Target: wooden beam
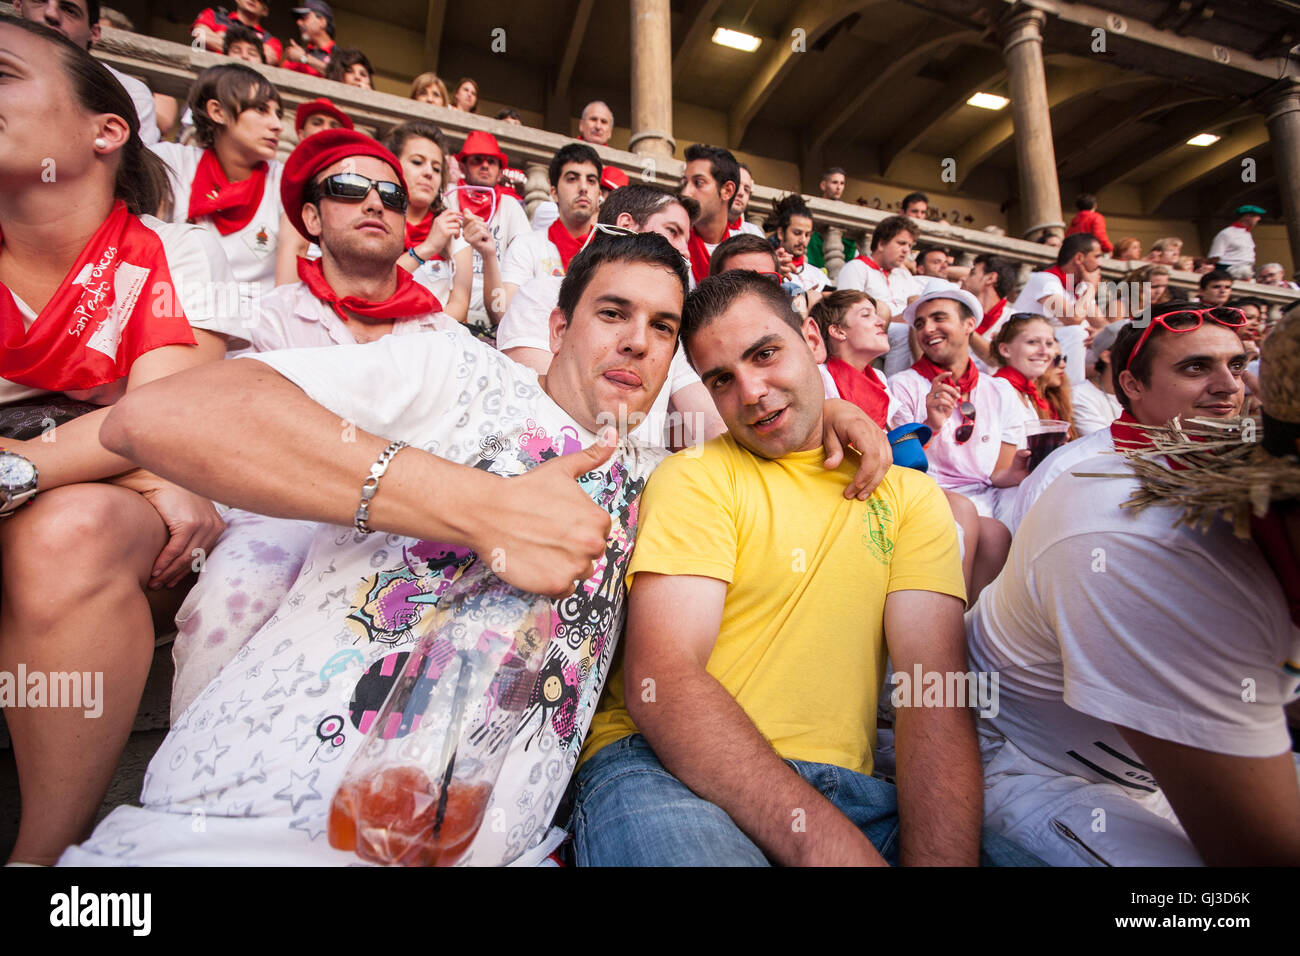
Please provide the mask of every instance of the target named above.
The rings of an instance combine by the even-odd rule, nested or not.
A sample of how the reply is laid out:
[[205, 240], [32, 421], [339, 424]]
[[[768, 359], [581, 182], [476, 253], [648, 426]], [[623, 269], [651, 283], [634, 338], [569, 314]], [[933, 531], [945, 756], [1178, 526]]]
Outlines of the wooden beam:
[[[1078, 174], [1088, 164], [1092, 152], [1148, 115], [1190, 103], [1214, 98], [1203, 95], [1191, 94], [1174, 86], [1165, 84], [1140, 96], [1136, 95], [1122, 102], [1107, 101], [1068, 131], [1054, 139], [1058, 160], [1058, 176], [1065, 178]], [[1152, 77], [1153, 82], [1161, 83], [1160, 79]]]
[[1214, 145], [1194, 150], [1195, 154], [1175, 168], [1161, 173], [1148, 183], [1142, 193], [1144, 215], [1153, 215], [1169, 197], [1228, 164], [1237, 163], [1242, 156], [1268, 142], [1268, 130], [1263, 118], [1255, 116], [1241, 123]]
[[424, 68], [428, 71], [437, 72], [441, 42], [447, 4], [447, 0], [428, 0], [424, 41], [423, 58]]
[[677, 79], [684, 65], [691, 60], [700, 44], [711, 36], [712, 18], [724, 0], [696, 0], [686, 13], [688, 25], [673, 55], [672, 68], [673, 80]]
[[808, 54], [795, 52], [792, 34], [797, 29], [803, 31], [802, 38], [804, 48], [810, 48], [816, 40], [837, 22], [850, 14], [882, 0], [855, 0], [851, 4], [839, 0], [802, 0], [799, 6], [787, 20], [779, 33], [771, 42], [772, 47], [763, 63], [753, 74], [750, 82], [729, 112], [728, 123], [728, 144], [734, 148], [739, 148], [750, 123], [786, 76]]
[[567, 41], [562, 55], [554, 89], [557, 99], [567, 99], [568, 88], [580, 49], [582, 45], [594, 0], [577, 0]]
[[[1144, 82], [1147, 78], [1139, 75], [1127, 74], [1107, 66], [1094, 65], [1067, 71], [1055, 70], [1048, 74], [1048, 110], [1090, 93], [1102, 84], [1116, 85], [1122, 83]], [[956, 179], [955, 188], [959, 189], [973, 171], [1011, 139], [1014, 133], [1013, 119], [1009, 114], [1000, 116], [967, 142], [956, 154]]]
[[880, 149], [880, 158], [884, 179], [895, 180], [898, 174], [897, 166], [902, 155], [913, 148], [934, 126], [944, 121], [965, 104], [972, 94], [992, 84], [1005, 73], [1006, 67], [1001, 52], [981, 48], [966, 58], [960, 70], [948, 80], [944, 89], [928, 108], [915, 113], [890, 135]]
[[1300, 76], [1300, 68], [1283, 57], [1256, 59], [1251, 53], [1194, 37], [1180, 37], [1134, 17], [1123, 17], [1125, 28], [1123, 34], [1116, 31], [1113, 24], [1114, 11], [1068, 0], [1002, 0], [1008, 7], [1019, 3], [1042, 11], [1063, 21], [1090, 29], [1102, 28], [1113, 40], [1120, 39], [1150, 46], [1172, 53], [1208, 62], [1222, 69], [1255, 75], [1273, 81], [1284, 75]]
[[1166, 126], [1143, 143], [1139, 149], [1129, 150], [1106, 165], [1083, 176], [1083, 190], [1095, 193], [1106, 186], [1121, 181], [1144, 165], [1169, 151], [1183, 146], [1188, 138], [1198, 133], [1223, 127], [1239, 120], [1256, 114], [1257, 110], [1247, 105], [1234, 105], [1209, 113], [1201, 113], [1172, 127]]
[[851, 98], [832, 101], [813, 124], [808, 127], [805, 135], [810, 138], [812, 148], [819, 148], [852, 117], [859, 114], [881, 90], [904, 74], [918, 61], [930, 55], [932, 51], [952, 43], [976, 42], [982, 34], [973, 30], [956, 30], [936, 36], [927, 36], [933, 33], [933, 26], [928, 23], [920, 34], [894, 54], [878, 72], [864, 71], [870, 76]]

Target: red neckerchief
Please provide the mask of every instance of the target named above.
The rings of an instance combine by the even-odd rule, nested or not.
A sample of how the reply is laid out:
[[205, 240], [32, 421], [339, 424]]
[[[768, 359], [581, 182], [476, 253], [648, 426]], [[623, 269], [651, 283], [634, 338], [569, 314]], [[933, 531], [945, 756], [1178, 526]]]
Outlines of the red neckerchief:
[[976, 329], [976, 334], [983, 334], [989, 330], [999, 319], [1007, 304], [1007, 299], [1001, 298], [997, 303], [984, 313], [984, 317]]
[[249, 224], [261, 203], [269, 167], [266, 162], [259, 162], [248, 179], [231, 183], [222, 169], [213, 148], [203, 150], [192, 182], [187, 219], [192, 222], [203, 216], [210, 216], [220, 234], [224, 236], [238, 231]]
[[[475, 192], [456, 192], [456, 198], [460, 211], [472, 213], [487, 223], [489, 214], [492, 210], [492, 200], [485, 195]], [[502, 196], [508, 196], [517, 198], [515, 193], [511, 190], [498, 184], [491, 187], [482, 186], [474, 186], [462, 178], [457, 185], [464, 186], [473, 186], [473, 190], [486, 190], [490, 188], [496, 192], [496, 209], [500, 210]]]
[[[419, 223], [413, 224], [408, 221], [404, 221], [406, 249], [415, 249], [428, 238], [434, 218], [432, 208]], [[430, 259], [440, 261], [444, 259], [443, 255], [435, 254]]]
[[[692, 276], [697, 284], [708, 277], [711, 254], [707, 248], [704, 240], [692, 225], [688, 241], [688, 247], [690, 254]], [[724, 230], [724, 235], [720, 241], [725, 241], [732, 234], [729, 224]]]
[[806, 260], [806, 256], [799, 256], [797, 257], [792, 257], [792, 265], [795, 270], [802, 270]]
[[742, 222], [742, 215], [737, 215], [735, 219], [727, 223], [727, 228], [729, 232], [735, 232], [740, 230]]
[[1027, 379], [1024, 374], [1013, 368], [1004, 366], [995, 373], [995, 377], [1007, 380], [1019, 393], [1028, 397], [1041, 412], [1052, 414], [1052, 409], [1048, 401], [1041, 396], [1037, 389], [1035, 382]]
[[[953, 384], [962, 395], [970, 396], [979, 379], [978, 369], [973, 361], [968, 360], [967, 369], [960, 378], [954, 377]], [[910, 367], [931, 382], [940, 374], [949, 373], [951, 370], [939, 367], [924, 356]]]
[[[1292, 622], [1300, 627], [1300, 560], [1291, 548], [1281, 513], [1278, 509], [1271, 509], [1261, 518], [1252, 514], [1250, 521], [1253, 539], [1273, 572], [1284, 593]], [[1144, 430], [1135, 426], [1139, 424], [1127, 409], [1110, 427], [1111, 436], [1117, 451], [1129, 451], [1152, 447], [1154, 443], [1150, 435]], [[1177, 470], [1181, 467], [1166, 457], [1166, 462], [1171, 469]]]
[[889, 393], [871, 369], [860, 371], [847, 363], [837, 358], [830, 358], [826, 364], [827, 370], [836, 384], [840, 397], [849, 401], [864, 411], [881, 429], [886, 429], [889, 403]]
[[144, 353], [167, 345], [196, 345], [195, 337], [181, 309], [161, 240], [118, 200], [84, 248], [52, 297], [28, 329], [11, 292], [0, 283], [0, 377], [35, 388], [56, 391], [84, 390], [117, 381], [128, 373], [134, 361]]
[[1249, 227], [1240, 222], [1231, 223], [1232, 227], [1241, 229], [1245, 231], [1250, 231]]
[[890, 286], [889, 272], [867, 254], [861, 254], [855, 258], [862, 261], [870, 268], [875, 270], [881, 274], [888, 289]]
[[1069, 290], [1071, 284], [1067, 281], [1067, 277], [1060, 267], [1055, 265], [1043, 271], [1049, 274], [1056, 276], [1060, 281], [1064, 289]]
[[572, 258], [582, 249], [590, 230], [578, 237], [572, 236], [564, 226], [562, 220], [557, 218], [548, 228], [547, 237], [554, 244], [560, 255], [563, 267], [567, 271]]
[[353, 296], [339, 297], [332, 288], [323, 274], [322, 260], [299, 257], [297, 261], [298, 276], [307, 285], [310, 292], [320, 300], [329, 304], [342, 320], [347, 321], [352, 318], [345, 309], [367, 321], [379, 322], [400, 319], [442, 311], [442, 306], [436, 297], [423, 286], [413, 280], [409, 272], [395, 265], [397, 288], [392, 296], [380, 302], [373, 302]]

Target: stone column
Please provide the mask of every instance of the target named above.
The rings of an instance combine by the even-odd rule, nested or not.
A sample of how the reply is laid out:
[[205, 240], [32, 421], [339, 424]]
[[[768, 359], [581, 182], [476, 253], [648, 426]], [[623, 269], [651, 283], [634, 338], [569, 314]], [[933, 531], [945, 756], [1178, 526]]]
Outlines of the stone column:
[[549, 169], [546, 165], [536, 162], [530, 162], [525, 165], [526, 181], [524, 201], [526, 212], [530, 220], [537, 206], [542, 202], [550, 199]]
[[1294, 80], [1267, 99], [1266, 119], [1276, 171], [1277, 186], [1281, 196], [1282, 212], [1286, 226], [1292, 261], [1293, 276], [1300, 273], [1300, 84]]
[[675, 148], [672, 132], [672, 61], [670, 19], [670, 0], [630, 0], [631, 18], [631, 131], [628, 148], [636, 154], [672, 158]]
[[823, 237], [823, 258], [826, 271], [833, 284], [837, 279], [838, 275], [845, 264], [845, 256], [842, 242], [843, 234], [842, 230], [833, 226], [828, 226]]
[[1001, 20], [999, 30], [1007, 69], [1020, 187], [1020, 200], [1025, 224], [1024, 239], [1036, 241], [1049, 232], [1063, 236], [1064, 232], [1042, 52], [1042, 26], [1046, 18], [1042, 11], [1016, 6]]

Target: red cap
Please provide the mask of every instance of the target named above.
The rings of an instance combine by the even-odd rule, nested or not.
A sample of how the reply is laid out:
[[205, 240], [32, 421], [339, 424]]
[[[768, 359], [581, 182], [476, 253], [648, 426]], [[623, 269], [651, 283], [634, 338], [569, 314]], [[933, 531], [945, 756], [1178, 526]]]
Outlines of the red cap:
[[302, 236], [310, 241], [316, 241], [305, 229], [301, 215], [306, 187], [319, 172], [346, 158], [361, 156], [373, 156], [390, 165], [395, 172], [399, 183], [406, 188], [399, 160], [385, 147], [367, 135], [348, 129], [329, 129], [313, 135], [302, 141], [289, 156], [282, 171], [280, 192], [283, 208], [293, 225]]
[[456, 156], [457, 160], [464, 163], [466, 157], [473, 155], [485, 155], [497, 158], [503, 170], [508, 164], [506, 155], [502, 152], [494, 136], [487, 132], [475, 130], [470, 132], [466, 138], [463, 148]]
[[610, 190], [614, 190], [629, 185], [629, 180], [627, 174], [616, 167], [606, 165], [602, 167], [601, 183], [603, 187]]
[[295, 132], [300, 135], [303, 127], [307, 119], [316, 114], [326, 114], [337, 120], [345, 129], [352, 130], [354, 126], [352, 120], [328, 99], [324, 97], [302, 103], [296, 110], [294, 120]]

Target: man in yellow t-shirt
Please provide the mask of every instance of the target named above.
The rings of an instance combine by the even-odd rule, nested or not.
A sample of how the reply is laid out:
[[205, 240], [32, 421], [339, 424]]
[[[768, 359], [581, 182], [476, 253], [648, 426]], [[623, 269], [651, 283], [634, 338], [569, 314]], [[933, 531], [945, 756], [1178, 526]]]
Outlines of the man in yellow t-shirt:
[[[681, 340], [730, 431], [699, 450], [671, 456], [650, 478], [642, 500], [638, 540], [629, 569], [631, 584], [623, 663], [592, 722], [577, 780], [573, 822], [578, 865], [960, 864], [979, 861], [982, 781], [972, 715], [964, 700], [941, 706], [898, 708], [898, 787], [872, 777], [877, 702], [887, 652], [899, 673], [965, 673], [964, 590], [954, 519], [937, 484], [918, 471], [894, 467], [865, 502], [843, 496], [851, 466], [822, 467], [822, 381], [789, 300], [777, 285], [755, 273], [733, 272], [706, 279], [686, 301]], [[984, 857], [990, 862], [1036, 862], [996, 836]]]

